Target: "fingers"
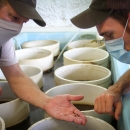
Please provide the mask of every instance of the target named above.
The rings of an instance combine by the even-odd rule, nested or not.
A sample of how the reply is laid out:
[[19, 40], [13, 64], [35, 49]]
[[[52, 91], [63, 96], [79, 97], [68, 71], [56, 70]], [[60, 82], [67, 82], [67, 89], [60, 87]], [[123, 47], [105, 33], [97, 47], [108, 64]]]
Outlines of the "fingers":
[[122, 105], [121, 100], [117, 98], [110, 94], [102, 94], [102, 95], [97, 98], [96, 98], [94, 106], [94, 110], [99, 113], [101, 114], [106, 113], [110, 115], [115, 116], [115, 117], [118, 121], [122, 108]]
[[86, 125], [86, 121], [87, 121], [85, 117], [85, 120], [80, 117], [79, 115], [75, 114], [73, 116], [73, 121], [78, 124]]
[[83, 119], [83, 120], [82, 124], [85, 125], [87, 121], [86, 117], [82, 114], [84, 113], [80, 113], [82, 112], [80, 111], [76, 108], [74, 111], [74, 113]]
[[106, 110], [105, 108], [106, 113], [111, 115], [114, 116], [114, 105], [115, 97], [111, 96], [113, 95], [107, 94], [107, 96], [105, 96], [105, 106]]
[[101, 114], [106, 112], [106, 103], [104, 99], [105, 98], [104, 95], [104, 94], [100, 96], [101, 97], [96, 98], [94, 105], [94, 110], [99, 113]]
[[83, 99], [85, 97], [82, 95], [66, 95], [68, 100], [71, 101], [78, 101]]
[[123, 103], [119, 102], [115, 104], [114, 105], [116, 109], [115, 110], [115, 116], [116, 120], [120, 120], [119, 119], [122, 109], [122, 104]]
[[60, 119], [63, 120], [71, 122], [76, 122], [74, 123], [85, 125], [87, 120], [86, 117], [84, 119], [82, 118], [77, 114], [73, 112], [73, 113], [68, 114], [64, 115], [61, 116]]
[[111, 114], [112, 116], [113, 112], [113, 108], [112, 110], [113, 107], [113, 103], [112, 100], [109, 100], [109, 96], [107, 96], [104, 94], [102, 94], [102, 95], [97, 98], [96, 97], [94, 108], [95, 111], [101, 114], [106, 113]]
[[72, 105], [70, 106], [72, 109], [66, 113], [70, 112], [68, 113], [70, 114], [66, 114], [64, 113], [61, 117], [62, 119], [67, 121], [76, 122], [74, 123], [85, 125], [87, 121], [86, 116], [85, 118], [85, 114], [84, 116], [83, 113], [76, 108], [76, 107]]

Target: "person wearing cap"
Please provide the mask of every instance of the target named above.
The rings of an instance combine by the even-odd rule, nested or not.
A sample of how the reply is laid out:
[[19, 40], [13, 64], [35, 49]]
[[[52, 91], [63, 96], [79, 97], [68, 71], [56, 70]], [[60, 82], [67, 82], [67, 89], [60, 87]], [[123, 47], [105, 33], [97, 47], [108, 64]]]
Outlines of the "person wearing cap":
[[[3, 72], [14, 93], [21, 99], [25, 101], [42, 109], [46, 110], [49, 115], [57, 119], [68, 121], [71, 121], [80, 124], [85, 125], [86, 123], [86, 117], [69, 101], [78, 101], [83, 99], [83, 95], [68, 95], [70, 94], [61, 95], [53, 97], [50, 97], [40, 90], [38, 86], [28, 77], [22, 72], [19, 66], [18, 62], [16, 58], [15, 51], [11, 38], [15, 36], [20, 33], [22, 27], [24, 22], [26, 22], [30, 19], [32, 19], [39, 25], [43, 27], [46, 25], [46, 24], [42, 18], [35, 9], [36, 5], [36, 0], [0, 0], [0, 65], [1, 69]], [[2, 93], [2, 89], [0, 87], [0, 94]]]
[[[88, 9], [82, 12], [76, 16], [71, 19], [71, 21], [76, 27], [84, 29], [90, 28], [94, 26], [96, 26], [97, 30], [100, 35], [104, 37], [105, 41], [105, 45], [107, 50], [111, 56], [112, 56], [119, 61], [128, 64], [130, 64], [130, 1], [128, 0], [92, 0], [92, 1]], [[128, 70], [125, 74], [121, 76], [117, 82], [111, 86], [102, 94], [98, 97], [96, 98], [94, 106], [94, 110], [101, 114], [103, 113], [107, 113], [114, 116], [117, 121], [118, 119], [118, 130], [129, 130], [130, 128], [130, 70]]]

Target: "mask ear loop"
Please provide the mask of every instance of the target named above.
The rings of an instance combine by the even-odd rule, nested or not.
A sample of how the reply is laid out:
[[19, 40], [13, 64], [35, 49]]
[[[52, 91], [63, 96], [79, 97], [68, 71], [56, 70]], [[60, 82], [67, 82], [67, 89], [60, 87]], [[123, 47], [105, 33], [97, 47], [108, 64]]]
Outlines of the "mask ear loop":
[[126, 30], [128, 23], [129, 19], [128, 17], [125, 28], [124, 27], [124, 31], [122, 37], [123, 38]]

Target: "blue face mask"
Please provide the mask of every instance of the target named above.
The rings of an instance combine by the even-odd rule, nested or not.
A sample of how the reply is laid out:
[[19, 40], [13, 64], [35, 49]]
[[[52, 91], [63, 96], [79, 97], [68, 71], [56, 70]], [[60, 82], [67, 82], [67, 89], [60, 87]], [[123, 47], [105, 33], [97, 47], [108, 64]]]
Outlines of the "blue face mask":
[[123, 33], [123, 34], [122, 38], [115, 39], [113, 40], [109, 40], [105, 42], [105, 45], [107, 50], [109, 54], [119, 61], [125, 63], [130, 64], [130, 51], [126, 51], [124, 48], [124, 39], [123, 41], [124, 33], [125, 33], [128, 22], [128, 19]]

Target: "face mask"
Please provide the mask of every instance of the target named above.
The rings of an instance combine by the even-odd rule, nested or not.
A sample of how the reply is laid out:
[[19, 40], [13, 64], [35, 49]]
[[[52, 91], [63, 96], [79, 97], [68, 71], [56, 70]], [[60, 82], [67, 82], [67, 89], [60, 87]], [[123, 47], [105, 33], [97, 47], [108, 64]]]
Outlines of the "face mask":
[[128, 19], [124, 30], [122, 38], [115, 39], [113, 40], [109, 40], [105, 42], [105, 45], [107, 50], [109, 54], [119, 61], [125, 63], [130, 64], [130, 52], [129, 51], [127, 52], [124, 48], [124, 39], [123, 41], [124, 33], [125, 33], [128, 22], [129, 19]]
[[11, 22], [1, 19], [0, 20], [0, 46], [5, 43], [13, 37], [19, 34], [21, 30], [22, 26], [21, 24], [18, 24]]

